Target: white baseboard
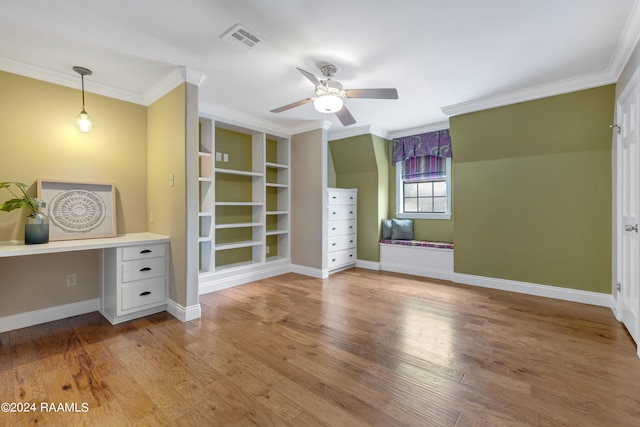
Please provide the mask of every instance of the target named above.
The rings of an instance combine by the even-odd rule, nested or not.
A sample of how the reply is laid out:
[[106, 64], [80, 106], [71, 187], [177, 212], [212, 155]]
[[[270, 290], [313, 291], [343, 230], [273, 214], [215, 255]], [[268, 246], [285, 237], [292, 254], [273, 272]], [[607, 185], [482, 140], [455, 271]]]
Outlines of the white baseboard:
[[275, 262], [271, 264], [265, 264], [249, 265], [206, 275], [201, 275], [199, 279], [199, 293], [200, 295], [209, 293], [267, 278], [291, 272], [292, 268], [288, 260], [283, 262]]
[[440, 269], [414, 266], [408, 266], [405, 264], [400, 264], [388, 262], [380, 262], [380, 270], [425, 277], [450, 281], [455, 281], [455, 275], [452, 271]]
[[366, 260], [362, 260], [358, 259], [356, 261], [356, 267], [366, 269], [379, 271], [380, 269], [380, 263]]
[[308, 276], [320, 279], [324, 279], [328, 277], [329, 273], [327, 269], [320, 269], [293, 264], [291, 266], [291, 272]]
[[97, 298], [48, 308], [1, 317], [0, 318], [0, 332], [4, 332], [17, 329], [36, 325], [47, 322], [54, 321], [74, 316], [99, 311], [100, 307], [100, 299]]
[[201, 318], [201, 308], [200, 304], [197, 304], [187, 307], [182, 306], [169, 298], [167, 305], [166, 310], [172, 315], [181, 321], [186, 322], [197, 319]]
[[453, 281], [457, 283], [507, 291], [550, 298], [606, 307], [611, 307], [613, 303], [611, 294], [607, 294], [589, 291], [579, 290], [554, 286], [487, 277], [471, 275], [460, 273], [453, 273]]

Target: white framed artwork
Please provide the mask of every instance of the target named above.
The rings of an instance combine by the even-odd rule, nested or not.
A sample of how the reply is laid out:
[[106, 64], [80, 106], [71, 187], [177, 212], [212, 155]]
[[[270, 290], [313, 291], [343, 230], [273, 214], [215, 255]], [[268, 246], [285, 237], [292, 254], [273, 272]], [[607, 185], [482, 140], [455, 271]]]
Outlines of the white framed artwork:
[[38, 179], [37, 186], [37, 196], [47, 204], [43, 211], [49, 218], [49, 241], [112, 237], [116, 237], [115, 190], [114, 185], [109, 183], [83, 183], [42, 179]]

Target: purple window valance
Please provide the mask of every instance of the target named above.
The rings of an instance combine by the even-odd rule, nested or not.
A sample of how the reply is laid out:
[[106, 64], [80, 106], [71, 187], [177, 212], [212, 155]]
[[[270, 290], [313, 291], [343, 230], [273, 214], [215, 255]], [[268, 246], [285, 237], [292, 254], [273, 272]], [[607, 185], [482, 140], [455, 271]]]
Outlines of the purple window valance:
[[392, 162], [394, 164], [400, 161], [416, 157], [426, 156], [445, 157], [452, 157], [451, 140], [449, 128], [433, 132], [393, 139]]

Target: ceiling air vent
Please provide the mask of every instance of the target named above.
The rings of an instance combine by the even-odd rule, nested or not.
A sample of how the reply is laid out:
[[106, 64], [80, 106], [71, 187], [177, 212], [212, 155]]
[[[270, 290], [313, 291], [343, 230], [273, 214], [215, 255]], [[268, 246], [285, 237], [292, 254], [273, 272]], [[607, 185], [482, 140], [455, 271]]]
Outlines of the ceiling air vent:
[[234, 46], [244, 49], [248, 49], [252, 47], [261, 42], [261, 38], [252, 31], [245, 27], [239, 24], [237, 24], [220, 36], [221, 38]]

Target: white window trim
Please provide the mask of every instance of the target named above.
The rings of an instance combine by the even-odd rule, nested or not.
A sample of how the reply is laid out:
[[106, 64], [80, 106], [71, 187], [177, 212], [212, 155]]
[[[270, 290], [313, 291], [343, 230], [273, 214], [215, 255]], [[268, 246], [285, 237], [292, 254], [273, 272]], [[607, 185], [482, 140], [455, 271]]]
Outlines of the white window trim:
[[406, 213], [402, 212], [403, 204], [403, 196], [402, 161], [396, 162], [396, 217], [406, 219], [451, 219], [451, 157], [446, 158], [446, 199], [447, 201], [446, 212], [442, 213]]

